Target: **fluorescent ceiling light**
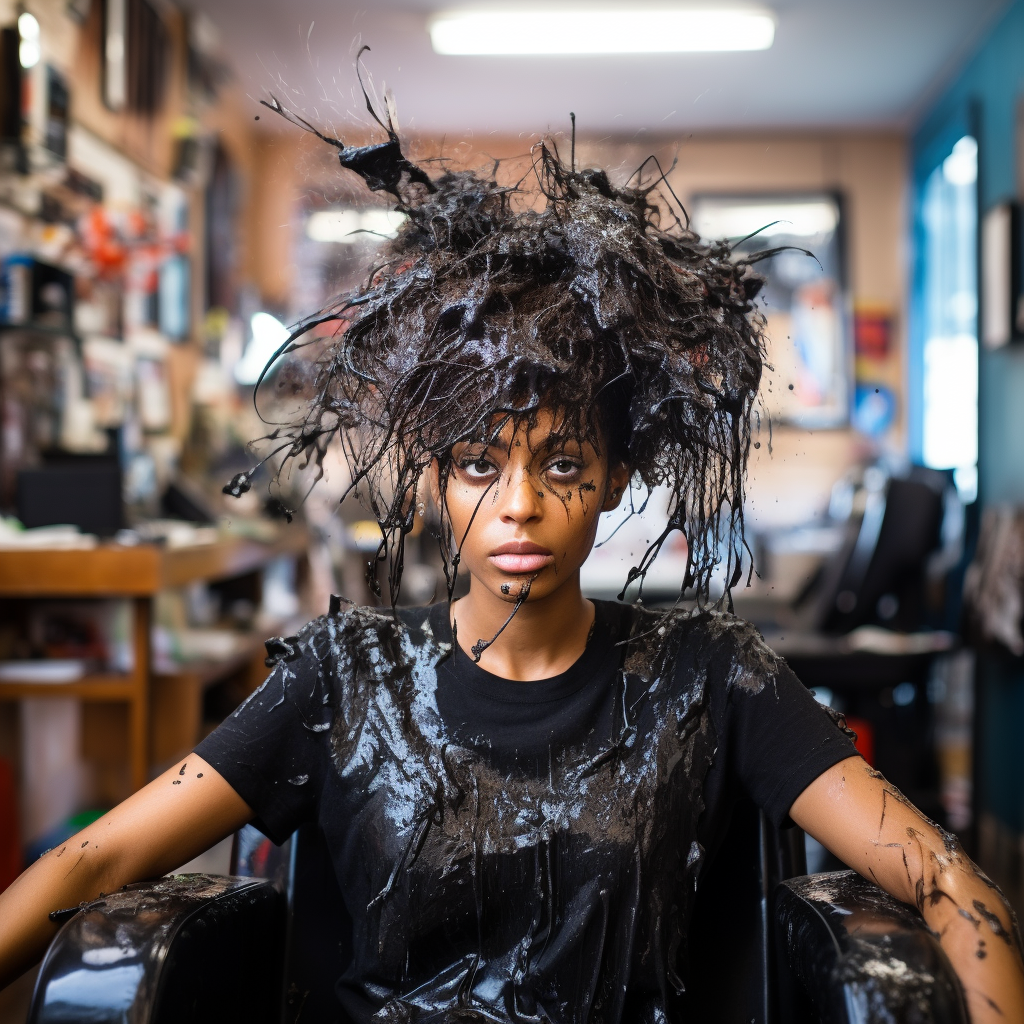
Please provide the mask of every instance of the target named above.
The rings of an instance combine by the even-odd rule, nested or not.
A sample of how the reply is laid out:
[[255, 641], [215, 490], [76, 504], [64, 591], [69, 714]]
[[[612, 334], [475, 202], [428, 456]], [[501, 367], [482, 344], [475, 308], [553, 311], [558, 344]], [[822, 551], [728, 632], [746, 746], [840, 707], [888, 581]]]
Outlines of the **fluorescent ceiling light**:
[[645, 7], [613, 9], [600, 7], [593, 9], [551, 9], [465, 10], [442, 13], [431, 20], [429, 27], [434, 51], [448, 55], [545, 55], [765, 50], [774, 43], [775, 16], [765, 8], [742, 7], [674, 8]]
[[371, 208], [362, 210], [350, 209], [321, 210], [311, 214], [306, 223], [306, 234], [312, 241], [348, 244], [355, 244], [363, 240], [366, 232], [393, 238], [406, 218], [404, 214], [382, 208]]
[[804, 202], [780, 202], [743, 204], [708, 201], [701, 204], [693, 226], [703, 237], [715, 239], [735, 239], [745, 237], [765, 227], [764, 236], [783, 235], [794, 237], [811, 237], [832, 233], [838, 225], [838, 211], [832, 203], [818, 201]]

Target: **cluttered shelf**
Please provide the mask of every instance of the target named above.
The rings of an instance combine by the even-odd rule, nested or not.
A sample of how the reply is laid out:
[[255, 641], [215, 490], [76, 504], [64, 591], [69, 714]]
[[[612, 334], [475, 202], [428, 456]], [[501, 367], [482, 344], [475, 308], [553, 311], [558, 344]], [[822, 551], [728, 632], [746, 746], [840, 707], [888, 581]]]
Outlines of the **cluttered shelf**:
[[[71, 599], [92, 605], [124, 608], [97, 631], [111, 630], [121, 638], [115, 643], [63, 653], [32, 654], [26, 661], [0, 661], [0, 702], [40, 698], [77, 698], [88, 704], [126, 704], [127, 750], [132, 790], [140, 788], [157, 771], [188, 750], [200, 738], [209, 709], [207, 691], [221, 683], [228, 688], [220, 704], [238, 703], [265, 675], [263, 640], [272, 633], [294, 626], [300, 605], [293, 593], [283, 609], [273, 567], [288, 562], [292, 584], [299, 583], [309, 541], [302, 524], [287, 526], [262, 520], [223, 528], [177, 524], [162, 543], [108, 543], [61, 528], [30, 530], [6, 539], [0, 557], [0, 600], [7, 602], [11, 620], [31, 616], [23, 602], [30, 599], [32, 607], [60, 609]], [[198, 591], [212, 607], [205, 626], [190, 623], [183, 606]], [[215, 719], [230, 709], [216, 704]], [[214, 610], [222, 600], [226, 619]], [[64, 542], [66, 549], [45, 546]]]

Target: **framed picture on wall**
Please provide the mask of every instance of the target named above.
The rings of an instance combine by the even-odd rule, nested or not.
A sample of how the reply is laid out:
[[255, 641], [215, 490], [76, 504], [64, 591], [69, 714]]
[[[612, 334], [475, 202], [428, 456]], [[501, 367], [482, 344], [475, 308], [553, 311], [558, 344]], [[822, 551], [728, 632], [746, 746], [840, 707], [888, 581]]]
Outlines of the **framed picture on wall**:
[[[768, 361], [771, 367], [762, 386], [762, 401], [773, 422], [809, 428], [842, 427], [848, 423], [854, 373], [846, 276], [841, 197], [828, 191], [793, 194], [696, 194], [689, 206], [694, 229], [705, 239], [729, 239], [738, 258], [786, 246], [793, 247], [759, 263], [757, 268], [767, 279], [759, 301], [767, 319]], [[809, 250], [813, 258], [798, 250]]]

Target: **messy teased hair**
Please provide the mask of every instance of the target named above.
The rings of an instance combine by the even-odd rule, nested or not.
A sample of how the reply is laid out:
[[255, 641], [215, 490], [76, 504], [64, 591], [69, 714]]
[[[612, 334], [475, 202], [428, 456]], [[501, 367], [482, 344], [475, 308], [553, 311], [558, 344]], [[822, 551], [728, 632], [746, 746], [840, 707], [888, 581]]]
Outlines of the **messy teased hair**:
[[[763, 320], [753, 302], [763, 282], [750, 265], [770, 252], [735, 261], [727, 243], [704, 243], [658, 192], [663, 174], [651, 185], [613, 186], [604, 170], [576, 169], [549, 140], [534, 146], [531, 175], [514, 186], [501, 186], [491, 174], [445, 170], [433, 176], [405, 156], [389, 115], [383, 122], [366, 102], [388, 140], [364, 147], [346, 147], [273, 100], [266, 105], [338, 149], [341, 165], [360, 175], [371, 190], [389, 192], [406, 219], [396, 238], [387, 242], [364, 284], [298, 325], [273, 359], [310, 343], [312, 330], [334, 322], [336, 330], [316, 364], [315, 395], [298, 421], [273, 431], [276, 455], [321, 467], [329, 445], [340, 444], [351, 473], [351, 484], [378, 521], [382, 537], [376, 560], [388, 564], [391, 603], [399, 596], [405, 537], [412, 529], [425, 469], [437, 459], [442, 496], [452, 467], [452, 446], [465, 441], [492, 441], [508, 422], [532, 424], [542, 405], [556, 409], [559, 433], [626, 457], [634, 482], [670, 491], [667, 523], [624, 582], [642, 579], [671, 530], [683, 530], [688, 544], [687, 572], [680, 585], [706, 603], [713, 573], [725, 569], [726, 594], [741, 576], [744, 484], [753, 409], [764, 365]], [[463, 538], [454, 536], [441, 500], [441, 546], [451, 595]], [[252, 472], [238, 475], [224, 490], [237, 495], [248, 489]]]

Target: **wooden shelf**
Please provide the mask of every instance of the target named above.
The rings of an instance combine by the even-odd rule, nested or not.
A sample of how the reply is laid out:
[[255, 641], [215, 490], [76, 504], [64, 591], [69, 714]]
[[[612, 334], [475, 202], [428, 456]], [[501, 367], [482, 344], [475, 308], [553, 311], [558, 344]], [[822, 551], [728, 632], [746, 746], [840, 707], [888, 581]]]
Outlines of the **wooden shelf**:
[[0, 321], [0, 333], [11, 333], [18, 332], [57, 337], [67, 338], [74, 341], [78, 344], [81, 340], [71, 324], [64, 325], [44, 324], [36, 322], [14, 323], [7, 321]]
[[0, 597], [62, 597], [149, 596], [159, 589], [161, 574], [161, 550], [152, 544], [130, 547], [108, 544], [85, 550], [4, 550], [0, 556]]
[[281, 530], [277, 539], [269, 544], [233, 536], [207, 544], [172, 549], [147, 543], [129, 547], [109, 543], [78, 550], [5, 550], [0, 553], [0, 598], [128, 598], [132, 601], [135, 668], [131, 675], [96, 674], [68, 683], [0, 682], [0, 700], [71, 697], [94, 703], [120, 701], [127, 704], [132, 789], [145, 785], [152, 764], [164, 765], [190, 750], [200, 735], [203, 689], [237, 673], [244, 686], [253, 690], [265, 674], [262, 663], [263, 633], [250, 635], [228, 659], [183, 665], [175, 674], [152, 674], [150, 663], [150, 627], [153, 598], [159, 591], [198, 582], [228, 579], [258, 571], [282, 555], [301, 559], [309, 541], [305, 529], [299, 524]]
[[308, 544], [307, 532], [300, 526], [285, 527], [278, 538], [269, 544], [251, 540], [231, 538], [212, 544], [162, 550], [159, 589], [182, 586], [192, 582], [225, 579], [255, 571], [281, 555], [297, 555], [304, 551]]
[[268, 544], [237, 538], [228, 538], [214, 543], [178, 548], [163, 548], [151, 543], [128, 547], [114, 544], [102, 544], [92, 549], [64, 550], [4, 550], [0, 555], [0, 597], [121, 597], [149, 596], [163, 589], [183, 586], [193, 582], [223, 579], [255, 571], [281, 555], [302, 553], [308, 542], [306, 531], [301, 527], [285, 528], [277, 541]]
[[153, 674], [157, 680], [166, 680], [186, 678], [195, 680], [203, 689], [251, 664], [259, 656], [263, 649], [263, 640], [254, 638], [229, 658], [212, 661], [198, 661], [182, 664], [172, 672], [158, 671]]
[[27, 698], [72, 697], [89, 701], [122, 701], [130, 699], [133, 693], [133, 677], [121, 674], [108, 674], [106, 675], [90, 675], [69, 683], [52, 683], [5, 681], [0, 681], [0, 700], [11, 700]]
[[226, 658], [211, 660], [200, 660], [183, 663], [172, 671], [154, 671], [154, 678], [158, 680], [186, 679], [198, 683], [203, 689], [257, 662], [262, 668], [266, 653], [265, 642], [270, 636], [289, 635], [300, 630], [307, 621], [306, 616], [296, 616], [291, 618], [266, 623], [263, 628], [239, 635], [239, 646], [233, 654]]

